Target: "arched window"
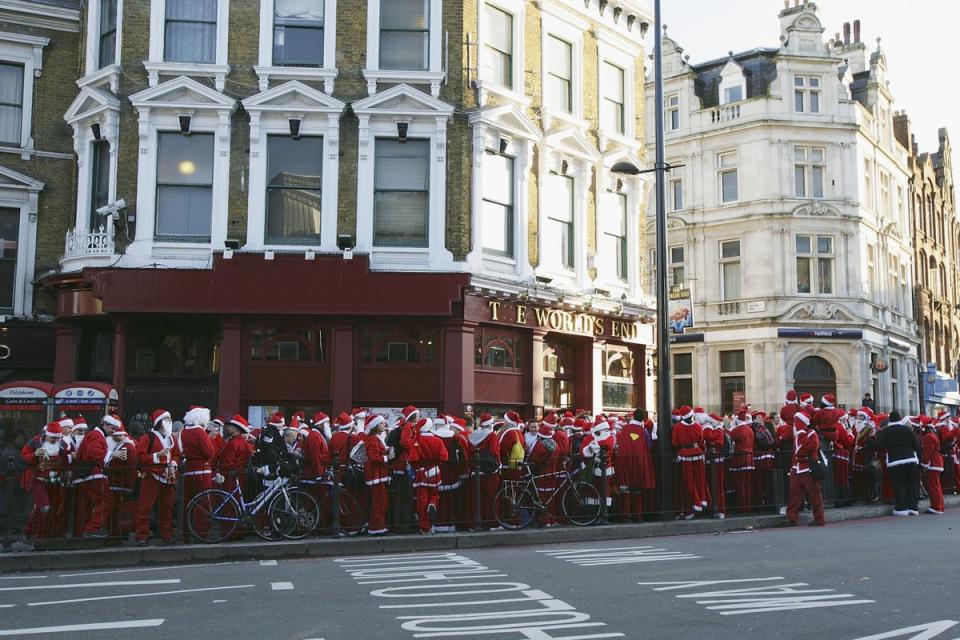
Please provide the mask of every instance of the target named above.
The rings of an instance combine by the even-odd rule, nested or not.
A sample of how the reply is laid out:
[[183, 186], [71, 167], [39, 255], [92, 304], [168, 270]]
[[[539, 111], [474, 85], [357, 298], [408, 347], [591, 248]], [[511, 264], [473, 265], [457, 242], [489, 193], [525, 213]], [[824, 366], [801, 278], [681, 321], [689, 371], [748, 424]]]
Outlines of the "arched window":
[[823, 358], [818, 356], [810, 356], [801, 360], [796, 366], [794, 372], [794, 389], [799, 393], [809, 393], [819, 400], [825, 394], [836, 394], [836, 375], [833, 366]]

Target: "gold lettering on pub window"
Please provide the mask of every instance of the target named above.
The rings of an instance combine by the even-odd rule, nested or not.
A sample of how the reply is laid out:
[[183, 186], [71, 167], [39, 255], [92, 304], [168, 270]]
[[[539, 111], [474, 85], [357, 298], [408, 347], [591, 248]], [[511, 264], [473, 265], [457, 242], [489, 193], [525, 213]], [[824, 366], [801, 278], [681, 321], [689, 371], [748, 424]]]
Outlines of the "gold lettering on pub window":
[[518, 324], [526, 324], [526, 314], [527, 310], [526, 306], [520, 305], [516, 305], [516, 318], [515, 322]]
[[498, 314], [501, 303], [497, 301], [489, 301], [488, 303], [491, 313], [491, 320], [495, 321], [499, 320]]

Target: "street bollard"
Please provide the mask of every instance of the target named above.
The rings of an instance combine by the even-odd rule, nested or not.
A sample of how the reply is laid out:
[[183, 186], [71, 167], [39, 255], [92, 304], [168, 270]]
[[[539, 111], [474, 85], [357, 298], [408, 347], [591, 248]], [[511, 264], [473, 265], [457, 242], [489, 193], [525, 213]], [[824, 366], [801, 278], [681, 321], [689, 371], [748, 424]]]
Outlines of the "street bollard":
[[339, 505], [340, 499], [339, 494], [340, 490], [339, 475], [340, 466], [339, 459], [339, 452], [333, 454], [332, 472], [331, 501], [332, 517], [331, 524], [332, 536], [336, 538], [343, 537], [340, 528], [340, 518]]
[[599, 456], [600, 464], [601, 506], [600, 513], [597, 524], [608, 524], [608, 507], [607, 502], [609, 498], [609, 494], [608, 479], [606, 474], [607, 470], [607, 453], [605, 448], [601, 447]]
[[474, 455], [473, 462], [474, 494], [474, 502], [475, 504], [474, 515], [475, 520], [474, 525], [474, 531], [480, 531], [483, 529], [481, 504], [482, 498], [482, 477], [480, 471], [480, 462], [478, 457]]

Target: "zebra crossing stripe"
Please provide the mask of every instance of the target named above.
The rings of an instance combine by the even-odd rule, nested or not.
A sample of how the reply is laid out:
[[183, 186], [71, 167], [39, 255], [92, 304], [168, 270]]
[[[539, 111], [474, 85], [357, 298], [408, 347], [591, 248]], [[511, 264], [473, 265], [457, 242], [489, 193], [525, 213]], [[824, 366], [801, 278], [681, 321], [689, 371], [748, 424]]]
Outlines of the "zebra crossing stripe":
[[554, 550], [537, 550], [537, 553], [542, 553], [578, 566], [586, 567], [682, 560], [700, 559], [700, 557], [692, 554], [647, 546]]

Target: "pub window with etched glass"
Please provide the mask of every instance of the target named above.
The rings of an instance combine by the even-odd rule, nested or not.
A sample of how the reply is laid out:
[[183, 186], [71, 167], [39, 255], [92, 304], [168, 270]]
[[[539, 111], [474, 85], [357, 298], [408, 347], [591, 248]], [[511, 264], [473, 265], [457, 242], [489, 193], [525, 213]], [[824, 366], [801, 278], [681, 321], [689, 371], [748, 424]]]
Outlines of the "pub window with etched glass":
[[796, 243], [797, 293], [808, 294], [814, 293], [830, 295], [834, 293], [833, 286], [834, 246], [833, 236], [828, 236], [797, 235]]
[[514, 88], [513, 69], [513, 52], [514, 15], [488, 3], [484, 7], [484, 16], [486, 31], [484, 50], [485, 57], [483, 67], [484, 79], [509, 90]]
[[634, 371], [636, 364], [633, 352], [628, 346], [606, 344], [603, 350], [603, 360], [602, 401], [604, 409], [628, 410], [636, 406], [636, 397], [634, 379]]
[[155, 232], [157, 240], [189, 242], [209, 242], [211, 228], [214, 154], [214, 134], [195, 133], [187, 135], [177, 132], [160, 132], [158, 136], [156, 215]]
[[521, 333], [500, 328], [488, 327], [478, 327], [474, 334], [474, 352], [475, 368], [500, 372], [521, 372], [524, 368], [524, 341]]
[[720, 368], [721, 406], [722, 414], [729, 414], [746, 405], [745, 390], [745, 355], [743, 350], [719, 351]]
[[324, 139], [320, 137], [303, 137], [295, 139], [285, 135], [270, 135], [268, 139], [268, 152], [266, 236], [267, 244], [319, 244], [322, 194], [322, 172]]
[[795, 156], [795, 195], [799, 198], [807, 197], [819, 199], [824, 198], [824, 188], [826, 168], [825, 163], [825, 149], [817, 147], [796, 146], [794, 150]]
[[508, 258], [514, 258], [514, 181], [515, 159], [488, 149], [483, 156], [482, 177], [482, 245], [484, 254]]
[[0, 62], [0, 144], [4, 144], [19, 147], [21, 144], [22, 128], [24, 76], [24, 65]]
[[374, 245], [378, 247], [428, 247], [429, 196], [429, 154], [430, 140], [409, 140], [405, 142], [389, 139], [377, 139], [375, 144]]
[[575, 352], [572, 346], [564, 342], [556, 341], [545, 341], [543, 349], [543, 377], [544, 403], [545, 407], [555, 409], [572, 407], [574, 403], [574, 396], [573, 389], [575, 378]]
[[693, 399], [693, 357], [692, 353], [673, 353], [674, 401], [674, 405], [679, 406], [693, 406], [696, 404]]
[[273, 43], [273, 65], [278, 66], [322, 67], [324, 63], [324, 10], [325, 0], [274, 0]]
[[165, 0], [164, 61], [186, 63], [215, 63], [216, 57], [218, 0]]
[[8, 311], [13, 309], [15, 302], [16, 278], [16, 268], [19, 249], [20, 209], [12, 208], [0, 208], [0, 308]]
[[248, 353], [250, 360], [266, 362], [305, 362], [324, 363], [326, 359], [326, 333], [323, 328], [310, 321], [284, 321], [280, 322], [258, 321], [250, 328]]
[[438, 350], [436, 330], [410, 328], [372, 329], [368, 328], [361, 331], [360, 338], [360, 363], [371, 365], [435, 365]]
[[379, 68], [385, 70], [425, 71], [429, 69], [429, 30], [430, 0], [380, 0], [380, 29]]

